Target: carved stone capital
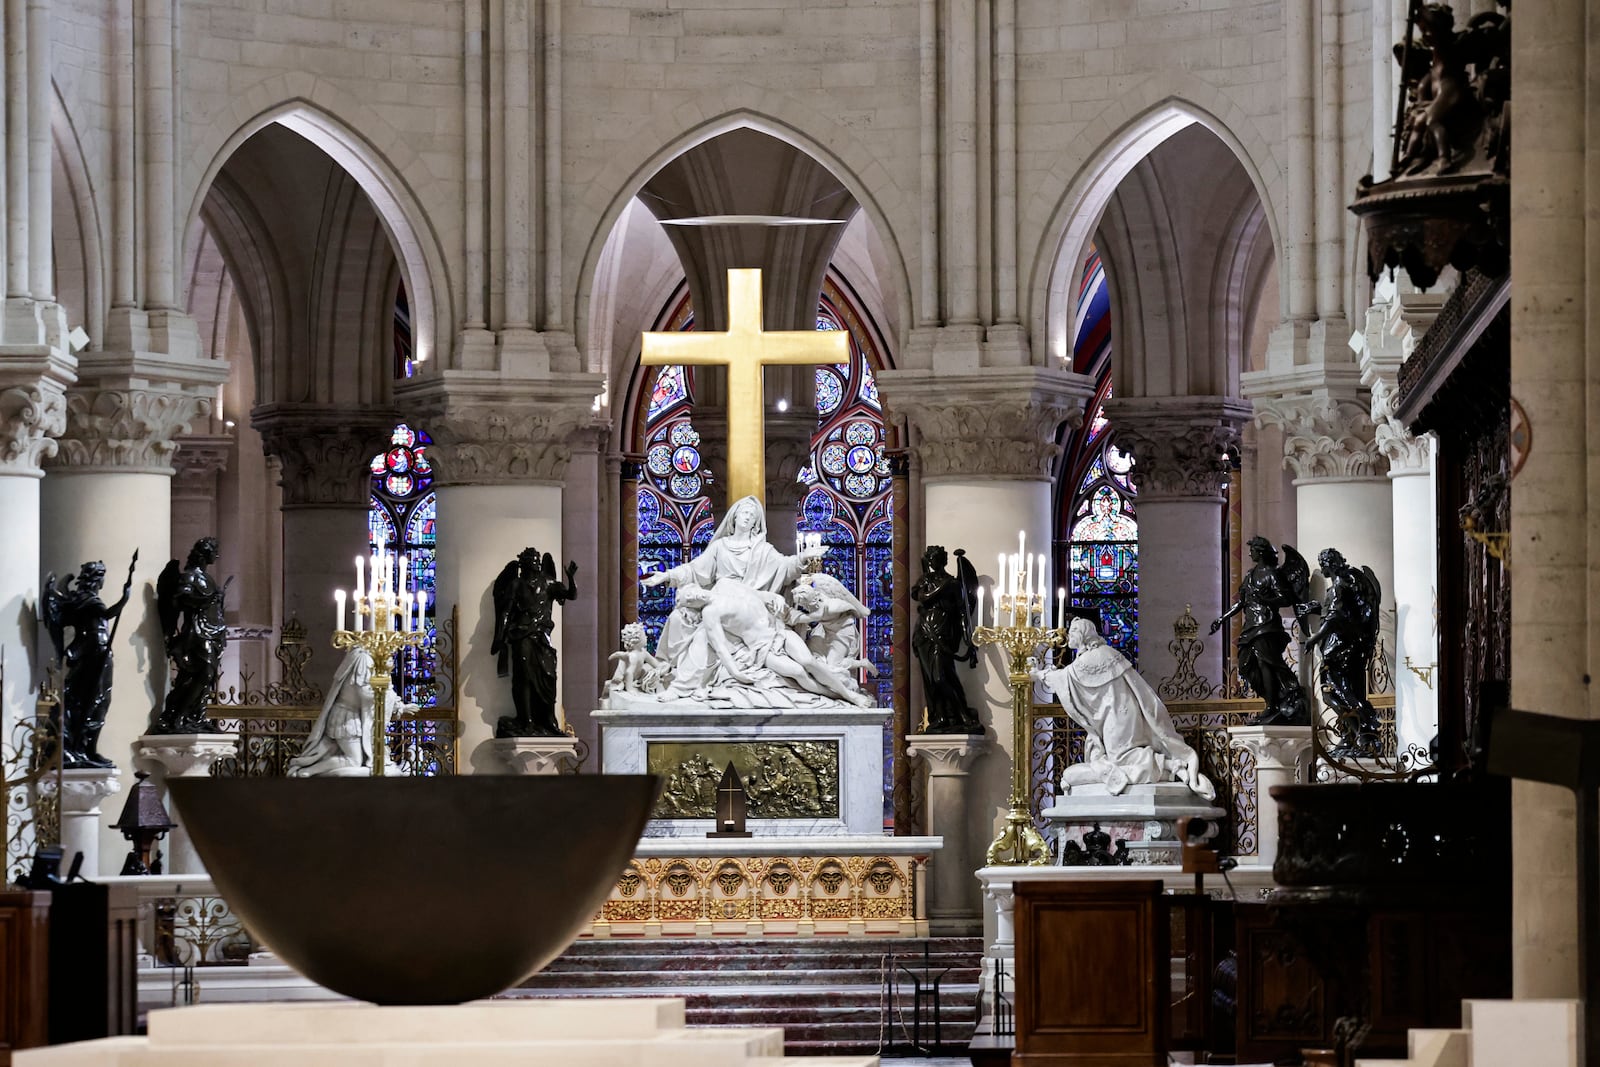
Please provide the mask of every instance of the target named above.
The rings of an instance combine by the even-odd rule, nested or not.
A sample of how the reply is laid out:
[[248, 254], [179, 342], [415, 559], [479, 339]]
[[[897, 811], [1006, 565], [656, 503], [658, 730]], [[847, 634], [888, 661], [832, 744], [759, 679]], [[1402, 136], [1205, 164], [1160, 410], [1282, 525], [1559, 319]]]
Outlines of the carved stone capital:
[[1230, 744], [1250, 752], [1256, 765], [1258, 776], [1262, 771], [1289, 772], [1292, 781], [1306, 782], [1312, 747], [1312, 727], [1258, 726], [1229, 727]]
[[881, 371], [877, 378], [886, 407], [894, 416], [905, 418], [917, 431], [914, 445], [921, 459], [923, 479], [956, 478], [998, 478], [1049, 480], [1061, 450], [1056, 438], [1062, 425], [1081, 424], [1085, 400], [1093, 390], [1086, 376], [1044, 368], [990, 368], [979, 373], [941, 374], [925, 371]]
[[211, 414], [216, 387], [228, 378], [227, 362], [124, 352], [99, 354], [80, 359], [78, 384], [66, 394], [66, 425], [55, 456], [45, 465], [51, 469], [79, 472], [127, 472], [171, 474], [176, 441], [195, 420]]
[[224, 435], [188, 435], [177, 439], [177, 450], [172, 459], [174, 469], [173, 496], [182, 496], [209, 498], [215, 494], [217, 475], [226, 469], [234, 439]]
[[1133, 478], [1141, 500], [1184, 499], [1221, 500], [1229, 466], [1223, 452], [1238, 445], [1240, 425], [1252, 415], [1250, 403], [1225, 397], [1116, 398], [1106, 404], [1107, 414], [1114, 424], [1118, 447], [1134, 455]]
[[1374, 445], [1388, 460], [1391, 475], [1423, 473], [1427, 471], [1430, 451], [1428, 438], [1416, 438], [1395, 416], [1395, 407], [1398, 395], [1393, 385], [1382, 377], [1373, 379], [1371, 413], [1374, 424]]
[[503, 379], [496, 374], [468, 371], [445, 371], [406, 390], [402, 402], [408, 410], [415, 410], [435, 441], [429, 452], [434, 464], [436, 484], [456, 486], [469, 485], [561, 484], [564, 480], [575, 436], [594, 422], [594, 399], [604, 386], [601, 375], [572, 373], [559, 378]]
[[811, 445], [817, 422], [814, 412], [795, 415], [768, 416], [766, 426], [765, 472], [766, 476], [766, 503], [769, 508], [797, 508], [804, 494], [805, 487], [798, 482], [799, 473], [811, 458]]
[[555, 775], [574, 770], [580, 761], [579, 747], [581, 743], [576, 737], [511, 737], [491, 739], [490, 744], [496, 756], [517, 775]]
[[38, 378], [26, 384], [9, 384], [7, 376], [0, 376], [0, 474], [41, 475], [41, 461], [56, 454], [59, 445], [55, 439], [66, 429], [66, 404], [63, 383], [51, 378]]
[[61, 776], [60, 811], [65, 816], [93, 816], [99, 814], [101, 801], [121, 791], [120, 771], [116, 767], [106, 768], [89, 767], [62, 770]]
[[262, 436], [264, 452], [279, 462], [284, 509], [337, 508], [365, 508], [370, 500], [370, 460], [385, 449], [398, 418], [390, 411], [354, 411], [316, 406], [275, 404], [259, 406], [251, 412], [252, 424]]
[[1327, 396], [1293, 396], [1280, 398], [1260, 398], [1255, 401], [1257, 425], [1279, 427], [1284, 434], [1285, 464], [1301, 480], [1381, 478], [1387, 471], [1387, 462], [1376, 443], [1376, 432], [1369, 406], [1354, 401]]
[[140, 764], [157, 766], [164, 778], [191, 777], [206, 777], [216, 761], [232, 756], [235, 752], [240, 735], [236, 733], [145, 735], [137, 740], [136, 759]]
[[923, 760], [933, 777], [964, 777], [977, 758], [993, 746], [985, 736], [969, 735], [918, 734], [906, 736], [908, 758]]

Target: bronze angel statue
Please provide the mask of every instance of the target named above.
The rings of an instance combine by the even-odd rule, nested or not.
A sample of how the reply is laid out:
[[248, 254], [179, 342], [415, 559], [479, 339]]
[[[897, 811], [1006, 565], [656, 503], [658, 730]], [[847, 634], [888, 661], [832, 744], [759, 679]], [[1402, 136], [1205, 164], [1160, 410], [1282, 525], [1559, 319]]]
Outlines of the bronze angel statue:
[[1250, 725], [1311, 725], [1306, 692], [1283, 657], [1291, 636], [1283, 627], [1281, 608], [1292, 608], [1303, 635], [1307, 633], [1305, 615], [1314, 608], [1309, 589], [1310, 567], [1292, 545], [1283, 545], [1285, 560], [1280, 566], [1277, 553], [1268, 539], [1258, 536], [1247, 542], [1253, 565], [1241, 581], [1236, 602], [1220, 617], [1212, 622], [1209, 633], [1215, 634], [1230, 617], [1243, 614], [1243, 626], [1238, 641], [1238, 670], [1253, 693], [1265, 700], [1265, 708], [1250, 719]]
[[214, 692], [227, 639], [225, 613], [227, 583], [219, 584], [206, 569], [219, 558], [219, 544], [215, 537], [205, 537], [195, 542], [181, 570], [177, 560], [172, 558], [157, 579], [157, 605], [168, 658], [176, 670], [162, 708], [149, 729], [154, 734], [185, 734], [217, 732], [217, 725], [205, 715]]
[[[135, 549], [120, 599], [108, 607], [100, 597], [106, 571], [103, 561], [84, 562], [77, 576], [69, 574], [57, 581], [54, 573], [47, 574], [41, 599], [44, 621], [64, 674], [60, 704], [51, 712], [58, 731], [63, 768], [112, 767], [114, 762], [98, 752], [98, 740], [106, 720], [110, 702], [113, 672], [112, 645], [123, 609], [128, 602], [138, 553]], [[64, 638], [68, 627], [74, 632], [70, 644]]]
[[550, 638], [554, 625], [553, 606], [576, 599], [576, 562], [567, 563], [564, 583], [557, 574], [552, 556], [529, 547], [504, 567], [492, 586], [495, 621], [491, 653], [496, 655], [498, 676], [510, 674], [515, 715], [500, 717], [496, 729], [496, 737], [560, 736], [563, 732], [556, 716], [557, 688], [557, 655]]
[[911, 645], [921, 673], [927, 712], [926, 732], [933, 734], [982, 734], [983, 727], [976, 711], [968, 705], [957, 662], [976, 666], [977, 654], [972, 641], [978, 584], [977, 573], [961, 548], [956, 550], [956, 575], [947, 571], [948, 555], [943, 546], [929, 545], [921, 556], [922, 573], [910, 592], [919, 608]]
[[1310, 604], [1307, 610], [1322, 615], [1319, 627], [1303, 639], [1306, 648], [1320, 650], [1319, 687], [1326, 706], [1336, 717], [1340, 739], [1329, 754], [1340, 757], [1374, 757], [1378, 755], [1379, 729], [1377, 713], [1367, 696], [1368, 669], [1376, 645], [1382, 592], [1380, 583], [1370, 567], [1354, 568], [1337, 549], [1329, 548], [1319, 554], [1319, 569], [1328, 583], [1322, 604]]

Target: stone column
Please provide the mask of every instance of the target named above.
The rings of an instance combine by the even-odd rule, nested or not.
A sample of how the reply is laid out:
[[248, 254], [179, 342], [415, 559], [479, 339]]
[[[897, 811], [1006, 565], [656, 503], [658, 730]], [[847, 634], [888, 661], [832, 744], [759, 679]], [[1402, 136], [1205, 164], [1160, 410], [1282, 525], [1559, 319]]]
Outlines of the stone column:
[[785, 552], [793, 552], [794, 536], [806, 488], [797, 481], [800, 470], [810, 461], [812, 439], [817, 423], [815, 411], [806, 413], [767, 416], [766, 482], [765, 495], [767, 526], [770, 541]]
[[[907, 420], [915, 432], [911, 443], [920, 460], [924, 493], [924, 544], [911, 546], [910, 559], [919, 559], [925, 544], [966, 549], [989, 594], [1000, 554], [1016, 551], [1018, 530], [1027, 531], [1030, 553], [1048, 552], [1052, 533], [1051, 478], [1060, 447], [1056, 442], [1061, 424], [1081, 421], [1084, 402], [1092, 390], [1086, 377], [1061, 371], [1027, 368], [992, 368], [969, 374], [881, 371], [877, 379], [888, 411]], [[1010, 805], [1012, 728], [1006, 661], [992, 648], [982, 652], [976, 670], [962, 669], [967, 698], [996, 744], [991, 753], [975, 762], [968, 788], [980, 836], [993, 836]], [[986, 612], [994, 600], [986, 594]]]
[[[1327, 394], [1307, 396], [1270, 397], [1258, 394], [1255, 405], [1258, 424], [1280, 428], [1284, 436], [1285, 464], [1295, 474], [1297, 529], [1295, 545], [1316, 573], [1318, 552], [1329, 546], [1340, 550], [1353, 567], [1370, 566], [1382, 586], [1384, 604], [1393, 603], [1394, 563], [1392, 491], [1386, 478], [1387, 461], [1377, 444], [1369, 403]], [[1392, 625], [1385, 621], [1382, 634], [1389, 648], [1394, 647]]]
[[[125, 768], [132, 759], [134, 740], [146, 732], [152, 712], [159, 708], [167, 690], [168, 666], [155, 597], [155, 580], [170, 558], [172, 465], [176, 439], [192, 421], [208, 413], [217, 387], [229, 373], [226, 363], [124, 352], [85, 356], [79, 363], [79, 383], [66, 397], [67, 426], [41, 487], [41, 568], [59, 574], [76, 571], [84, 561], [101, 560], [106, 564], [105, 598], [118, 598], [135, 548], [139, 552], [130, 598], [123, 610], [112, 647], [115, 677], [108, 716], [99, 750]], [[108, 867], [88, 874], [113, 874], [120, 870], [121, 836], [103, 826], [101, 856]]]
[[1258, 864], [1271, 867], [1278, 850], [1278, 811], [1270, 792], [1272, 786], [1301, 783], [1309, 780], [1312, 733], [1311, 727], [1259, 726], [1244, 726], [1229, 728], [1230, 745], [1247, 750], [1254, 759], [1256, 768]]
[[175, 473], [172, 485], [172, 523], [171, 544], [188, 547], [201, 537], [218, 535], [218, 476], [226, 469], [234, 440], [226, 435], [188, 435], [179, 439], [173, 461]]
[[[436, 572], [440, 614], [459, 608], [461, 660], [455, 702], [460, 718], [460, 772], [504, 773], [506, 766], [490, 744], [498, 718], [513, 714], [509, 680], [497, 677], [496, 658], [490, 653], [493, 631], [492, 584], [504, 566], [528, 546], [551, 554], [562, 568], [567, 560], [563, 547], [563, 487], [574, 438], [592, 419], [592, 400], [602, 387], [600, 375], [567, 375], [557, 379], [503, 379], [498, 375], [446, 370], [411, 387], [407, 399], [430, 429], [441, 525]], [[580, 569], [575, 579], [580, 599], [596, 596], [596, 576]], [[561, 661], [561, 607], [552, 639]], [[557, 709], [584, 720], [592, 709]], [[604, 655], [601, 649], [585, 648], [581, 655]]]
[[135, 759], [141, 769], [148, 768], [162, 796], [163, 804], [175, 826], [168, 834], [164, 872], [168, 875], [198, 875], [204, 877], [206, 872], [181, 822], [181, 815], [166, 792], [165, 781], [176, 777], [206, 777], [216, 761], [234, 755], [239, 739], [238, 733], [201, 734], [147, 735], [138, 739]]
[[48, 640], [35, 624], [42, 573], [40, 563], [40, 515], [41, 461], [57, 451], [56, 437], [66, 426], [65, 386], [72, 380], [72, 360], [65, 355], [47, 352], [33, 357], [15, 356], [0, 350], [0, 515], [5, 515], [6, 547], [0, 554], [0, 653], [6, 665], [0, 689], [0, 736], [10, 737], [14, 716], [31, 715], [37, 685], [44, 680], [33, 668], [53, 654]]
[[[1535, 436], [1511, 490], [1512, 615], [1511, 644], [1512, 703], [1517, 709], [1592, 719], [1600, 713], [1592, 677], [1597, 649], [1594, 519], [1593, 475], [1597, 433], [1590, 402], [1598, 375], [1593, 336], [1596, 209], [1600, 200], [1593, 178], [1594, 79], [1577, 73], [1594, 69], [1600, 47], [1587, 3], [1561, 0], [1520, 16], [1512, 40], [1512, 78], [1518, 116], [1541, 116], [1518, 126], [1510, 155], [1519, 188], [1539, 195], [1518, 195], [1511, 202], [1511, 390]], [[1580, 981], [1574, 794], [1563, 787], [1516, 780], [1511, 831], [1513, 992], [1520, 999], [1584, 996]]]
[[980, 887], [971, 874], [979, 867], [988, 842], [973, 817], [979, 806], [968, 797], [969, 767], [991, 744], [985, 737], [964, 735], [911, 735], [906, 738], [905, 758], [919, 760], [927, 767], [926, 796], [927, 834], [943, 837], [944, 845], [932, 863], [928, 916], [931, 936], [976, 936], [982, 933], [983, 921]]
[[[1138, 493], [1139, 574], [1140, 672], [1153, 686], [1174, 674], [1177, 666], [1167, 638], [1171, 625], [1189, 606], [1203, 626], [1224, 611], [1223, 592], [1217, 576], [1223, 553], [1222, 513], [1225, 502], [1224, 481], [1228, 467], [1222, 453], [1238, 443], [1240, 425], [1250, 417], [1250, 403], [1226, 397], [1117, 398], [1106, 405], [1121, 448], [1135, 455], [1133, 477]], [[1223, 682], [1222, 642], [1211, 641], [1195, 665], [1196, 672], [1216, 685]]]
[[278, 460], [282, 490], [284, 620], [295, 618], [305, 627], [312, 658], [305, 677], [325, 690], [342, 655], [332, 648], [332, 607], [335, 589], [353, 589], [356, 557], [369, 555], [368, 511], [370, 504], [370, 459], [384, 450], [397, 419], [392, 412], [354, 411], [298, 405], [260, 405], [251, 412], [252, 425], [260, 432], [266, 454]]

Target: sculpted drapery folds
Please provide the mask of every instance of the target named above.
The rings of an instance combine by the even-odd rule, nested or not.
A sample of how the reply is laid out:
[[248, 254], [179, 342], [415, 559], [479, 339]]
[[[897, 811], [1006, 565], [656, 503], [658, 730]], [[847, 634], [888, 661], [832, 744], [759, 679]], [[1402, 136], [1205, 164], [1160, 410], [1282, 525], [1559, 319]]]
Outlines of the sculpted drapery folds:
[[977, 575], [963, 550], [957, 549], [957, 574], [953, 575], [947, 569], [948, 555], [943, 546], [931, 545], [922, 553], [922, 572], [909, 595], [919, 607], [911, 646], [921, 674], [927, 713], [926, 734], [983, 734], [983, 726], [975, 710], [969, 707], [957, 663], [976, 664], [976, 651], [971, 641], [976, 605]]
[[169, 659], [176, 671], [165, 700], [150, 727], [151, 734], [183, 734], [216, 732], [216, 724], [206, 716], [206, 707], [212, 699], [227, 638], [224, 603], [227, 584], [219, 584], [206, 568], [218, 560], [218, 541], [208, 536], [196, 541], [181, 569], [176, 559], [170, 560], [157, 581], [157, 604]]
[[[44, 619], [59, 661], [65, 669], [58, 715], [60, 743], [64, 767], [111, 767], [114, 762], [98, 752], [98, 741], [110, 704], [113, 669], [112, 642], [123, 610], [129, 600], [133, 574], [132, 563], [119, 600], [107, 606], [99, 596], [107, 572], [103, 561], [84, 562], [77, 577], [68, 574], [57, 583], [54, 573], [47, 575], [41, 597]], [[65, 631], [70, 628], [73, 634], [70, 644], [65, 639]]]
[[1302, 556], [1289, 545], [1283, 546], [1287, 560], [1280, 567], [1277, 554], [1268, 540], [1258, 536], [1248, 541], [1252, 566], [1241, 581], [1236, 602], [1219, 618], [1212, 622], [1209, 633], [1216, 634], [1228, 618], [1242, 614], [1244, 622], [1238, 641], [1239, 672], [1254, 693], [1265, 701], [1266, 707], [1252, 719], [1250, 725], [1310, 726], [1310, 713], [1306, 693], [1283, 658], [1291, 637], [1284, 628], [1280, 609], [1291, 606], [1303, 627], [1303, 616], [1310, 607], [1309, 568]]
[[510, 675], [515, 715], [498, 719], [496, 737], [558, 736], [563, 732], [556, 718], [557, 684], [557, 653], [549, 637], [554, 628], [554, 606], [576, 598], [576, 562], [567, 563], [564, 582], [557, 574], [553, 557], [530, 547], [506, 565], [495, 581], [492, 592], [495, 614], [491, 653], [497, 656], [497, 673], [502, 677]]

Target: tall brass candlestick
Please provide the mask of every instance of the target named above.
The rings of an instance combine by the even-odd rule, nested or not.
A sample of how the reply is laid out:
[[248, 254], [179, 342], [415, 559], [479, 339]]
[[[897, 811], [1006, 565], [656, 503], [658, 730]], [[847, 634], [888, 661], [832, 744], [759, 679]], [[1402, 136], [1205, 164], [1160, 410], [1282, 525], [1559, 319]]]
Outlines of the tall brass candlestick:
[[371, 628], [356, 630], [335, 630], [333, 637], [333, 647], [340, 649], [364, 648], [370, 653], [373, 663], [369, 685], [374, 699], [372, 777], [384, 776], [387, 748], [387, 721], [386, 696], [390, 686], [390, 665], [396, 652], [402, 648], [421, 644], [425, 636], [425, 630], [394, 630], [393, 613], [400, 602], [383, 590], [370, 596], [356, 596], [354, 607], [358, 623], [361, 616], [370, 616], [373, 621]]
[[1029, 664], [1039, 650], [1063, 647], [1066, 639], [1066, 629], [1031, 625], [1034, 617], [1044, 618], [1043, 597], [1002, 596], [997, 612], [997, 618], [1004, 618], [1010, 625], [975, 628], [973, 635], [974, 645], [998, 644], [1010, 656], [1008, 677], [1012, 698], [1013, 726], [1013, 776], [1010, 808], [1005, 825], [988, 848], [986, 865], [1044, 865], [1049, 859], [1049, 849], [1032, 822], [1030, 779], [1032, 736], [1032, 678]]

